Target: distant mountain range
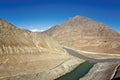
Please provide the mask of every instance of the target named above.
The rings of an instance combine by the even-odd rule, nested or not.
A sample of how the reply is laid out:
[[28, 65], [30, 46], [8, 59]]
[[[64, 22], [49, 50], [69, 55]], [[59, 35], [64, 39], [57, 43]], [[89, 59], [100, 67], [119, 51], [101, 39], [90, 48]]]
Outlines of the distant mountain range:
[[120, 53], [120, 34], [117, 32], [113, 30], [104, 24], [102, 23], [96, 22], [91, 19], [84, 17], [80, 16], [76, 16], [71, 19], [60, 25], [57, 25], [43, 32], [44, 33], [45, 33], [52, 37], [60, 43], [60, 44], [71, 47], [81, 50], [84, 50], [96, 52], [100, 52], [115, 53]]

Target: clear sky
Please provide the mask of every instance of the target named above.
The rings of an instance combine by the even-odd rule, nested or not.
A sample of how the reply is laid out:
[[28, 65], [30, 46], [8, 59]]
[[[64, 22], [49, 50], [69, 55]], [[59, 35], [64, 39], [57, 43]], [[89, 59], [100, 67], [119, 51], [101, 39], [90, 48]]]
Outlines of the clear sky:
[[120, 0], [0, 0], [0, 18], [1, 18], [17, 26], [18, 27], [27, 29], [31, 30], [35, 29], [42, 30], [48, 29], [48, 28], [53, 26], [57, 24], [61, 24], [67, 20], [77, 15], [83, 16], [91, 18], [96, 21], [101, 22], [102, 22], [110, 27], [115, 30], [119, 32], [120, 32]]

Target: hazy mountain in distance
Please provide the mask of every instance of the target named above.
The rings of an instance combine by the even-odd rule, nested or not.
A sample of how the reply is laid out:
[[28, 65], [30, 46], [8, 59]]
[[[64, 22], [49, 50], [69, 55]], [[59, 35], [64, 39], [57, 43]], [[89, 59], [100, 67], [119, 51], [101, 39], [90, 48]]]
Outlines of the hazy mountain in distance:
[[103, 23], [95, 22], [94, 20], [84, 17], [80, 16], [76, 16], [71, 19], [58, 26], [53, 27], [42, 33], [46, 33], [51, 36], [55, 39], [61, 44], [66, 46], [73, 47], [80, 50], [85, 50], [90, 51], [101, 52], [116, 53], [120, 53], [120, 34], [110, 28], [104, 24]]

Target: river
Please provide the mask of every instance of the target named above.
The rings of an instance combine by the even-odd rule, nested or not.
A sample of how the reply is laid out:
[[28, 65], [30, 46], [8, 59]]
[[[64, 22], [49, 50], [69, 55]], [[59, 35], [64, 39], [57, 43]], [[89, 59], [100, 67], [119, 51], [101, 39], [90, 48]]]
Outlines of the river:
[[89, 72], [89, 70], [93, 67], [95, 63], [92, 63], [88, 61], [86, 61], [80, 64], [74, 69], [68, 73], [54, 80], [78, 80], [82, 77]]

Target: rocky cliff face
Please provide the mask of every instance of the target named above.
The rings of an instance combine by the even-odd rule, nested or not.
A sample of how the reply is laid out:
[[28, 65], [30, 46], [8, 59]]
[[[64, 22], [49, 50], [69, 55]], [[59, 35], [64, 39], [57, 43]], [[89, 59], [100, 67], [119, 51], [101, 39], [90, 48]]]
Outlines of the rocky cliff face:
[[82, 50], [102, 52], [115, 53], [119, 53], [120, 51], [120, 34], [116, 32], [102, 23], [96, 22], [88, 18], [83, 17], [79, 16], [75, 16], [75, 17], [69, 20], [61, 25], [56, 27], [51, 27], [53, 28], [49, 29], [43, 33], [46, 33], [51, 36], [55, 39], [61, 44], [66, 46], [73, 47], [77, 49]]

